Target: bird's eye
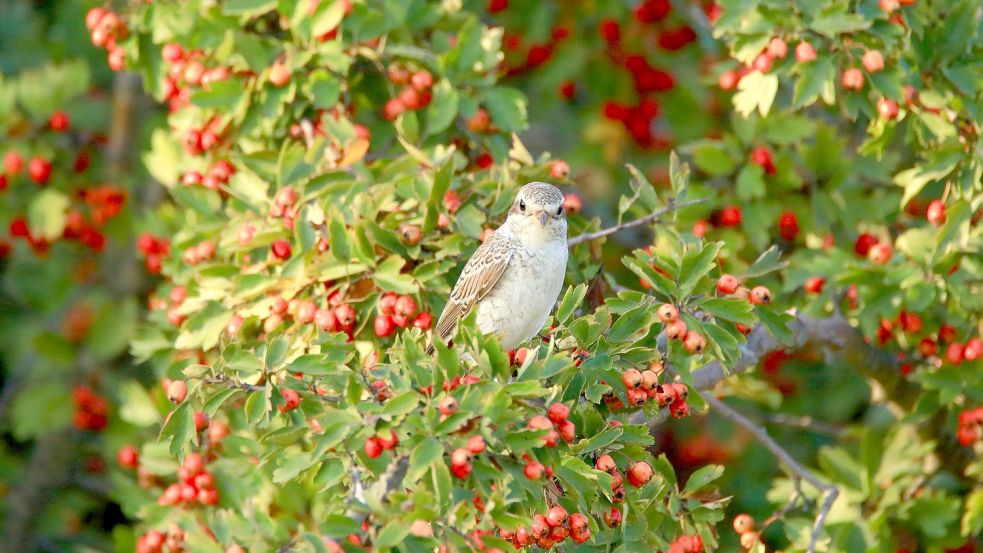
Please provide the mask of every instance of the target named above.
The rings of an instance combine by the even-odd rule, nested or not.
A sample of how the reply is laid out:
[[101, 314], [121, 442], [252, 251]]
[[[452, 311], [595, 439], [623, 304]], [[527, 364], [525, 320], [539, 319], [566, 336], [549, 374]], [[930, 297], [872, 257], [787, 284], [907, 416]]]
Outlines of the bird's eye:
[[526, 208], [526, 206], [523, 199], [522, 201], [520, 198], [519, 205], [520, 211], [524, 212]]
[[558, 208], [557, 212], [557, 216], [561, 216], [563, 213], [563, 207], [562, 205]]

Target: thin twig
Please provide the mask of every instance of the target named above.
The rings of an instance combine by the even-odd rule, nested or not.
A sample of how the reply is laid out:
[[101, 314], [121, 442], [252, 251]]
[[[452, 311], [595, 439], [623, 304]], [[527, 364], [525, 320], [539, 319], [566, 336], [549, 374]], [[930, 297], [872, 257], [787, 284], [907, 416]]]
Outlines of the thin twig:
[[745, 429], [753, 435], [767, 449], [790, 469], [795, 477], [806, 481], [819, 490], [824, 498], [823, 503], [815, 519], [807, 551], [813, 553], [827, 515], [838, 495], [838, 488], [822, 481], [798, 462], [761, 427], [711, 394], [697, 391], [702, 399], [711, 406], [712, 410]]
[[568, 246], [572, 247], [579, 244], [614, 234], [623, 230], [651, 223], [667, 213], [686, 207], [702, 203], [707, 199], [695, 199], [677, 203], [671, 200], [666, 206], [638, 219], [623, 223], [594, 232], [582, 234], [568, 239]]
[[806, 416], [798, 416], [781, 413], [767, 413], [760, 415], [764, 422], [786, 426], [807, 430], [815, 433], [832, 437], [839, 437], [844, 433], [843, 429], [835, 425], [821, 421], [816, 420], [812, 417]]

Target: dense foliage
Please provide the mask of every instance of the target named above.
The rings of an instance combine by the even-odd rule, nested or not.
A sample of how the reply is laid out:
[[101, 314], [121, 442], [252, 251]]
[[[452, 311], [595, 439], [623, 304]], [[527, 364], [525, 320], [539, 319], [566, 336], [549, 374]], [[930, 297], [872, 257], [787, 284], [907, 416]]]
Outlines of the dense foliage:
[[[580, 551], [972, 551], [983, 526], [983, 358], [981, 284], [983, 13], [973, 0], [634, 2], [627, 3], [326, 0], [161, 0], [108, 7], [72, 2], [34, 11], [19, 3], [3, 30], [0, 128], [3, 132], [3, 328], [3, 479], [11, 490], [4, 512], [9, 547], [56, 549], [83, 542], [97, 549], [168, 551], [510, 550], [515, 547]], [[503, 219], [519, 185], [534, 180], [552, 181], [564, 190], [572, 240], [566, 287], [541, 339], [509, 353], [466, 321], [453, 345], [425, 355], [429, 332], [465, 260]], [[158, 108], [134, 94], [134, 74]]]

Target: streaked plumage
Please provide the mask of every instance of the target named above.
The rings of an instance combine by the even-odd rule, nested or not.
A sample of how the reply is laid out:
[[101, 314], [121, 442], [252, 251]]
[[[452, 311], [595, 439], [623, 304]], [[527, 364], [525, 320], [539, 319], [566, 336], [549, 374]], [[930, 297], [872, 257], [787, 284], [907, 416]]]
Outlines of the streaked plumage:
[[504, 349], [511, 349], [534, 336], [546, 321], [562, 287], [567, 259], [567, 223], [562, 209], [563, 195], [555, 186], [545, 183], [533, 182], [520, 189], [505, 223], [477, 249], [464, 268], [435, 327], [434, 339], [449, 340], [453, 338], [458, 322], [477, 306], [477, 325], [482, 332], [500, 334]]

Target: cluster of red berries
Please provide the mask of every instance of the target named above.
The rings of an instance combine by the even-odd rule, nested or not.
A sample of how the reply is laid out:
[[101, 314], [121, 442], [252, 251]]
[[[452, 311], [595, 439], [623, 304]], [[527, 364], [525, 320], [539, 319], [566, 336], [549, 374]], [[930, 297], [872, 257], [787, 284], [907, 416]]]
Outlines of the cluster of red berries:
[[155, 295], [148, 296], [148, 310], [156, 310], [165, 311], [168, 322], [174, 326], [178, 326], [185, 320], [185, 315], [181, 313], [179, 309], [187, 295], [186, 287], [179, 285], [175, 285], [171, 289], [166, 298]]
[[[612, 501], [616, 504], [622, 503], [625, 499], [626, 495], [623, 485], [625, 477], [634, 488], [641, 488], [649, 482], [654, 474], [653, 470], [647, 462], [643, 461], [634, 462], [629, 464], [624, 475], [619, 470], [613, 458], [607, 454], [601, 454], [595, 461], [595, 469], [610, 474], [612, 478], [611, 488], [612, 492]], [[620, 524], [620, 511], [616, 517], [612, 512], [605, 516], [605, 522], [610, 528]]]
[[[946, 346], [942, 355], [942, 361], [952, 365], [959, 365], [965, 361], [972, 362], [983, 358], [983, 340], [978, 336], [971, 337], [964, 342], [958, 341], [955, 328], [946, 324], [941, 324], [934, 338], [930, 336], [924, 336], [918, 341], [917, 350], [920, 355], [925, 358], [933, 358], [939, 354], [941, 344]], [[924, 325], [921, 316], [903, 309], [895, 320], [882, 318], [878, 325], [877, 334], [878, 341], [881, 345], [885, 344], [893, 338], [896, 331], [900, 331], [909, 336], [915, 338], [924, 331]], [[910, 366], [905, 365], [909, 371]]]
[[692, 535], [683, 535], [676, 538], [670, 545], [666, 553], [704, 553], [702, 538], [697, 534]]
[[732, 524], [735, 531], [739, 536], [741, 545], [744, 549], [751, 550], [760, 540], [760, 534], [754, 530], [755, 523], [754, 519], [750, 515], [742, 513], [737, 515], [733, 520]]
[[560, 504], [548, 509], [545, 514], [535, 514], [529, 528], [521, 527], [514, 531], [499, 530], [499, 535], [502, 539], [511, 541], [513, 546], [517, 549], [534, 545], [547, 550], [569, 538], [577, 544], [582, 544], [589, 540], [591, 536], [588, 517], [579, 512], [570, 514]]
[[220, 118], [210, 118], [201, 128], [190, 128], [184, 131], [182, 138], [182, 146], [189, 155], [196, 156], [200, 156], [207, 152], [211, 152], [218, 148], [222, 143], [224, 130]]
[[551, 30], [550, 37], [547, 42], [530, 44], [524, 49], [523, 38], [521, 34], [506, 29], [503, 36], [503, 48], [505, 56], [499, 67], [499, 73], [505, 77], [515, 77], [548, 63], [553, 56], [558, 45], [570, 36], [571, 32], [569, 27], [558, 25]]
[[386, 71], [391, 84], [403, 87], [397, 96], [388, 100], [383, 107], [382, 113], [384, 118], [389, 121], [393, 121], [406, 110], [415, 110], [427, 107], [432, 101], [432, 88], [434, 83], [433, 76], [426, 70], [420, 70], [412, 71], [404, 66], [396, 64], [391, 64]]
[[205, 53], [200, 50], [185, 51], [181, 45], [174, 43], [170, 43], [163, 46], [161, 50], [161, 56], [167, 67], [167, 75], [163, 83], [163, 99], [169, 102], [170, 109], [173, 113], [189, 103], [193, 87], [199, 87], [208, 90], [212, 83], [225, 80], [230, 76], [231, 72], [229, 68], [221, 65], [208, 69], [205, 65]]
[[[0, 176], [0, 191], [5, 190], [8, 186], [9, 182], [16, 178], [24, 168], [24, 162], [20, 153], [15, 150], [10, 150], [5, 154], [3, 162], [3, 172]], [[40, 155], [36, 155], [28, 162], [27, 171], [27, 176], [35, 183], [40, 186], [46, 185], [51, 176], [53, 167], [51, 161]]]
[[535, 415], [528, 420], [527, 427], [534, 430], [548, 430], [547, 434], [540, 438], [543, 445], [552, 448], [557, 447], [561, 439], [566, 443], [570, 443], [576, 438], [576, 426], [569, 418], [570, 408], [561, 403], [554, 403], [547, 410], [547, 416]]
[[866, 232], [860, 234], [857, 239], [854, 246], [854, 250], [857, 255], [861, 257], [866, 257], [876, 264], [881, 265], [887, 264], [893, 256], [893, 246], [888, 242], [879, 240], [875, 235]]
[[[465, 447], [459, 447], [453, 450], [450, 454], [450, 472], [457, 478], [462, 480], [468, 477], [473, 469], [473, 464], [474, 456], [483, 453], [487, 447], [484, 438], [480, 435], [476, 434], [469, 437]], [[453, 398], [447, 397], [439, 406], [442, 418], [456, 412], [457, 406], [456, 402]]]
[[129, 29], [116, 13], [99, 7], [94, 7], [87, 12], [85, 20], [86, 26], [89, 30], [92, 44], [106, 49], [108, 53], [108, 66], [114, 71], [122, 71], [125, 67], [125, 52], [122, 47], [118, 45], [116, 41], [125, 39], [129, 33]]
[[182, 553], [186, 550], [185, 546], [186, 534], [178, 525], [172, 523], [168, 529], [167, 534], [158, 530], [150, 530], [141, 535], [137, 540], [135, 551], [137, 553], [162, 553], [166, 550], [169, 553]]
[[983, 407], [978, 407], [965, 410], [959, 413], [958, 417], [957, 438], [960, 444], [964, 446], [969, 446], [973, 444], [983, 436]]
[[[635, 407], [642, 406], [647, 400], [655, 400], [660, 408], [668, 407], [671, 415], [675, 418], [683, 418], [689, 414], [689, 409], [686, 400], [688, 396], [688, 389], [686, 385], [681, 383], [675, 383], [659, 384], [659, 376], [663, 368], [661, 362], [655, 361], [649, 368], [643, 371], [632, 368], [623, 371], [621, 379], [627, 390], [627, 398], [630, 406]], [[617, 410], [623, 407], [619, 399], [612, 394], [608, 394], [603, 397], [609, 408]]]
[[374, 333], [381, 338], [389, 337], [399, 328], [405, 328], [411, 324], [415, 327], [424, 330], [429, 329], [433, 322], [433, 316], [428, 312], [418, 312], [418, 306], [416, 300], [410, 295], [399, 295], [394, 292], [386, 292], [380, 298], [378, 303], [379, 313], [374, 320]]
[[664, 331], [668, 339], [675, 341], [681, 341], [688, 352], [695, 354], [702, 353], [706, 345], [705, 340], [701, 335], [688, 329], [684, 321], [679, 318], [679, 311], [674, 305], [667, 303], [661, 305], [657, 310], [657, 315], [659, 319], [664, 325]]
[[108, 401], [86, 385], [79, 385], [73, 389], [73, 398], [75, 405], [75, 411], [73, 419], [73, 424], [76, 429], [83, 430], [99, 431], [105, 428], [108, 422]]
[[377, 458], [385, 451], [394, 449], [399, 443], [398, 437], [394, 431], [390, 430], [390, 435], [387, 437], [376, 435], [371, 436], [364, 441], [363, 449], [367, 457], [372, 458]]
[[189, 266], [194, 266], [200, 263], [213, 260], [216, 256], [217, 246], [215, 242], [211, 240], [202, 240], [202, 241], [187, 248], [182, 254], [182, 261]]
[[137, 239], [137, 250], [144, 256], [146, 270], [151, 274], [159, 274], [161, 270], [163, 259], [169, 254], [170, 248], [170, 244], [169, 240], [163, 237], [158, 237], [148, 233], [141, 233]]
[[215, 486], [215, 480], [213, 474], [205, 470], [205, 460], [199, 453], [188, 453], [178, 471], [178, 481], [167, 486], [158, 498], [158, 504], [164, 506], [198, 503], [202, 505], [211, 506], [216, 505], [219, 500], [219, 493]]
[[181, 180], [182, 184], [186, 186], [202, 186], [211, 190], [219, 190], [222, 184], [227, 184], [232, 175], [236, 172], [235, 167], [227, 160], [219, 160], [213, 163], [206, 174], [193, 170], [183, 174]]

